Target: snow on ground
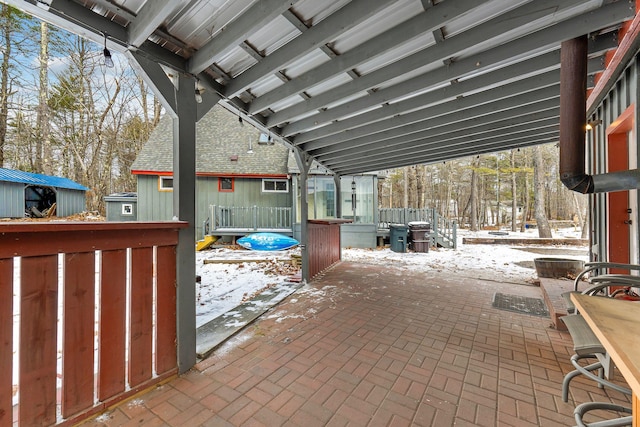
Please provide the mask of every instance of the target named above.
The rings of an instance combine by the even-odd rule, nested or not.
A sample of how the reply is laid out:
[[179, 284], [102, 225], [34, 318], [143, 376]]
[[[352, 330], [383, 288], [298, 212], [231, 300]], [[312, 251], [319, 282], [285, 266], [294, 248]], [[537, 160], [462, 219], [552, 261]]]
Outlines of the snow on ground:
[[[196, 252], [196, 275], [200, 277], [200, 282], [196, 284], [196, 326], [200, 326], [234, 308], [249, 299], [254, 295], [283, 282], [298, 269], [283, 261], [290, 260], [292, 254], [299, 255], [300, 251], [296, 248], [283, 251], [254, 251], [239, 249], [216, 248], [211, 250]], [[217, 262], [208, 264], [204, 260], [212, 260]], [[244, 260], [253, 262], [236, 262]], [[220, 261], [229, 261], [229, 263], [219, 262]]]
[[[470, 237], [537, 238], [537, 230], [527, 230], [523, 233], [511, 232], [504, 236], [493, 236], [487, 231], [471, 232], [467, 230], [458, 230], [458, 249], [432, 249], [427, 253], [395, 253], [388, 248], [380, 249], [342, 249], [342, 259], [346, 261], [394, 265], [417, 271], [449, 272], [460, 276], [522, 284], [529, 284], [537, 278], [533, 263], [534, 259], [540, 257], [552, 257], [576, 259], [587, 261], [587, 246], [561, 245], [542, 245], [462, 244], [462, 238]], [[196, 307], [198, 327], [233, 308], [263, 290], [286, 280], [293, 270], [277, 260], [290, 259], [291, 254], [299, 254], [299, 249], [271, 252], [220, 248], [196, 253], [196, 274], [201, 277], [201, 283], [197, 284]], [[247, 262], [236, 264], [205, 264], [204, 259], [221, 260], [248, 260], [263, 259], [267, 261], [257, 263]], [[580, 233], [572, 228], [553, 231], [555, 238], [578, 238]]]

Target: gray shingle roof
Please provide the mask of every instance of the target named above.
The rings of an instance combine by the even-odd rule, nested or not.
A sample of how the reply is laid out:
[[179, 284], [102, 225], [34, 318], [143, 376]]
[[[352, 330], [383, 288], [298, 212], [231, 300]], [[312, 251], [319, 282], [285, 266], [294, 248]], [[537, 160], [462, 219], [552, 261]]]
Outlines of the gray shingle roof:
[[[197, 123], [196, 132], [196, 172], [201, 174], [224, 175], [286, 175], [289, 149], [280, 143], [258, 143], [261, 132], [248, 123], [240, 124], [236, 116], [220, 106], [216, 106]], [[171, 116], [164, 116], [138, 155], [131, 168], [133, 173], [156, 172], [173, 172], [173, 128]], [[250, 140], [253, 153], [248, 153]]]

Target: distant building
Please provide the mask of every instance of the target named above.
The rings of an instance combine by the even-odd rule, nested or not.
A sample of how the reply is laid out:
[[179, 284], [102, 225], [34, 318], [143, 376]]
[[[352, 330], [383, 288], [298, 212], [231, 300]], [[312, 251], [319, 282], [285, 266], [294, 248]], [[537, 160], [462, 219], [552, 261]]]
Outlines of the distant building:
[[[196, 139], [196, 237], [201, 240], [206, 233], [221, 236], [246, 234], [252, 231], [275, 231], [295, 236], [299, 234], [300, 208], [299, 170], [288, 147], [270, 140], [269, 135], [261, 132], [249, 124], [241, 124], [235, 115], [217, 105], [197, 123]], [[341, 177], [341, 194], [336, 196], [335, 181], [329, 171], [314, 163], [311, 168], [307, 186], [309, 193], [309, 219], [337, 218], [337, 204], [341, 203], [343, 218], [354, 219], [355, 224], [343, 228], [343, 242], [344, 246], [375, 247], [377, 223], [377, 174], [369, 174]], [[164, 117], [156, 128], [132, 165], [131, 171], [137, 178], [137, 219], [141, 221], [170, 220], [173, 215], [173, 131], [171, 117]], [[356, 206], [352, 204], [352, 187], [356, 187]]]
[[[249, 124], [241, 124], [235, 116], [220, 106], [216, 106], [197, 123], [196, 174], [196, 222], [197, 238], [202, 238], [205, 232], [205, 221], [210, 220], [209, 229], [215, 228], [210, 215], [210, 206], [247, 208], [252, 207], [271, 208], [292, 206], [291, 180], [287, 170], [289, 149], [283, 145], [274, 143], [268, 136]], [[170, 220], [173, 215], [173, 131], [171, 117], [164, 117], [156, 128], [132, 165], [132, 174], [137, 175], [137, 219], [141, 221]]]
[[65, 178], [32, 173], [9, 169], [0, 168], [0, 218], [40, 217], [48, 214], [63, 217], [82, 212], [86, 209], [86, 192], [88, 188], [71, 180]]

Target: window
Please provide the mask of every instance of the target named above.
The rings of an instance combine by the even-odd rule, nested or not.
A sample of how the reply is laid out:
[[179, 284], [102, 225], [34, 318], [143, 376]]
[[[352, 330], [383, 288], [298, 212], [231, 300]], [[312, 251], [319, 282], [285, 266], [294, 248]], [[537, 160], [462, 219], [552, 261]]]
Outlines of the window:
[[219, 188], [218, 188], [220, 192], [233, 192], [234, 190], [234, 183], [233, 178], [228, 178], [220, 177], [218, 183], [219, 181]]
[[160, 176], [159, 179], [159, 191], [173, 191], [173, 177], [171, 176]]
[[284, 179], [262, 179], [262, 192], [276, 192], [289, 193], [289, 184], [288, 180]]

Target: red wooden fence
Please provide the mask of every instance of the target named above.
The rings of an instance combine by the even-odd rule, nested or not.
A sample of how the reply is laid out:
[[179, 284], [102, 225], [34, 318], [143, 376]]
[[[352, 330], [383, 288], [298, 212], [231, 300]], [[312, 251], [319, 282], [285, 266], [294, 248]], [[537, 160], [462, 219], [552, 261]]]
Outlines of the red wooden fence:
[[333, 220], [309, 220], [308, 225], [308, 246], [307, 248], [309, 256], [309, 278], [312, 278], [329, 267], [341, 260], [340, 224], [351, 222], [350, 220], [344, 220], [337, 219]]
[[[179, 228], [187, 225], [179, 222], [135, 223], [48, 222], [44, 223], [0, 223], [0, 425], [68, 425], [93, 415], [120, 401], [177, 373], [176, 346], [176, 248]], [[14, 336], [14, 288], [19, 295], [19, 336]], [[19, 340], [19, 369], [17, 378], [13, 378], [13, 349], [15, 340]], [[61, 348], [58, 348], [58, 322], [62, 322]], [[17, 405], [13, 401], [15, 382], [18, 394]], [[57, 372], [59, 353], [61, 353], [61, 372]], [[58, 318], [58, 306], [62, 307], [62, 317]], [[57, 386], [57, 376], [61, 376], [61, 388]], [[59, 285], [59, 270], [64, 273]], [[19, 265], [18, 275], [13, 271]]]

